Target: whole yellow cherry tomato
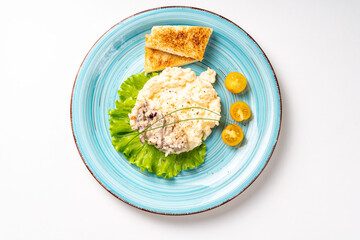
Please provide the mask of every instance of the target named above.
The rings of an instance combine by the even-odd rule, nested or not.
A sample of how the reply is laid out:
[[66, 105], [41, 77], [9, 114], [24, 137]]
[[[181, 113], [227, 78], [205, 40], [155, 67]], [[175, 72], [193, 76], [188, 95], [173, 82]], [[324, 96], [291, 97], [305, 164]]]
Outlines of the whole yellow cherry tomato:
[[246, 87], [247, 83], [246, 78], [240, 73], [236, 72], [232, 72], [228, 74], [225, 80], [225, 86], [230, 92], [235, 93], [239, 93], [243, 91]]

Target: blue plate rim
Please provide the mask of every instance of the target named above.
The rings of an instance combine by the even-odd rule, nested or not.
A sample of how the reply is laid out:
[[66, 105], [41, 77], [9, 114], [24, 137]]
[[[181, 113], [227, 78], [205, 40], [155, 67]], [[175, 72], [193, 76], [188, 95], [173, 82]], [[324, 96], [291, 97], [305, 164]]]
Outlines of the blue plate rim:
[[[282, 122], [282, 100], [281, 93], [279, 85], [274, 69], [267, 56], [263, 50], [257, 42], [243, 29], [239, 25], [217, 13], [205, 9], [189, 6], [179, 6], [175, 5], [173, 6], [165, 6], [147, 9], [136, 13], [125, 18], [111, 27], [106, 32], [102, 34], [89, 50], [85, 56], [82, 62], [76, 75], [72, 90], [71, 96], [70, 107], [70, 116], [71, 128], [76, 147], [83, 162], [90, 173], [101, 186], [111, 194], [118, 199], [127, 204], [133, 207], [141, 210], [147, 212], [155, 214], [171, 216], [177, 216], [192, 215], [212, 210], [225, 204], [237, 197], [250, 187], [264, 170], [270, 160], [275, 149], [279, 138]], [[279, 95], [279, 106], [280, 112], [278, 133], [277, 134], [276, 139], [269, 156], [265, 163], [263, 167], [250, 183], [241, 191], [239, 193], [232, 197], [215, 206], [199, 211], [192, 212], [186, 213], [169, 213], [153, 211], [148, 209], [139, 207], [126, 201], [114, 193], [105, 186], [96, 176], [91, 170], [87, 164], [81, 152], [80, 151], [74, 131], [72, 114], [73, 96], [75, 87], [79, 73], [85, 60], [94, 47], [99, 41], [105, 35], [115, 27], [123, 22], [128, 19], [143, 13], [150, 11], [164, 9], [168, 8], [183, 8], [192, 9], [209, 13], [217, 16], [227, 21], [235, 26], [245, 33], [259, 48], [269, 65], [272, 71], [275, 81]]]

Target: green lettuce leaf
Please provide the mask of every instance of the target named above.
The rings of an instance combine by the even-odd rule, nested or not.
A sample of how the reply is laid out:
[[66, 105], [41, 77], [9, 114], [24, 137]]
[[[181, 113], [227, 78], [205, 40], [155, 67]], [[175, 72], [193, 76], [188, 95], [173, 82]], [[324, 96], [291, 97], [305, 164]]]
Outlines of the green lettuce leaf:
[[[205, 143], [190, 151], [179, 154], [171, 154], [166, 157], [164, 153], [154, 147], [146, 142], [143, 145], [140, 141], [139, 137], [134, 138], [137, 134], [139, 132], [131, 130], [130, 123], [128, 115], [131, 111], [135, 104], [138, 93], [149, 79], [158, 74], [156, 73], [146, 74], [143, 73], [139, 74], [133, 75], [123, 82], [118, 93], [120, 99], [115, 102], [116, 108], [109, 111], [110, 131], [112, 138], [112, 143], [116, 150], [122, 153], [129, 162], [136, 165], [143, 171], [148, 171], [155, 174], [160, 177], [171, 178], [177, 175], [183, 170], [192, 169], [202, 164], [206, 154], [206, 147]], [[133, 137], [134, 139], [129, 143], [129, 142]]]

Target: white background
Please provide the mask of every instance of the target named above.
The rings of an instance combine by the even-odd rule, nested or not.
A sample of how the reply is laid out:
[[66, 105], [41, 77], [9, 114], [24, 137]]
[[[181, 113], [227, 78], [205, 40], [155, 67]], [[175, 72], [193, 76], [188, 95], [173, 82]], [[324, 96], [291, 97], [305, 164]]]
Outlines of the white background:
[[[360, 239], [360, 38], [360, 6], [359, 1], [185, 1], [119, 1], [33, 1], [1, 1], [0, 6], [0, 161], [0, 239], [235, 239]], [[214, 210], [191, 216], [173, 217], [151, 214], [131, 207], [115, 198], [100, 186], [87, 170], [78, 153], [73, 138], [70, 123], [70, 98], [74, 80], [80, 64], [90, 48], [105, 31], [124, 18], [143, 10], [164, 5], [189, 5], [207, 9], [223, 15], [238, 24], [254, 38], [264, 50], [273, 65], [280, 85], [283, 103], [283, 121], [278, 145], [267, 167], [253, 185], [236, 199]]]

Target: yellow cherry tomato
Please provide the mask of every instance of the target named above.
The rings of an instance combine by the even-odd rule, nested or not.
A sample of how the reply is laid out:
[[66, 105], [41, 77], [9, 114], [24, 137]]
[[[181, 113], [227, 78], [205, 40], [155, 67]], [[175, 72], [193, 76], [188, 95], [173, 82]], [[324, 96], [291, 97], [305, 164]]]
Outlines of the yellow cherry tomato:
[[225, 80], [225, 86], [230, 92], [235, 93], [239, 93], [243, 91], [246, 87], [247, 83], [246, 78], [240, 73], [236, 72], [232, 72], [228, 74]]
[[238, 144], [242, 141], [243, 137], [243, 132], [239, 125], [234, 124], [230, 124], [232, 125], [229, 125], [223, 130], [222, 135], [221, 134], [223, 140], [226, 144], [230, 146], [234, 146]]
[[244, 102], [243, 101], [239, 101], [234, 103], [233, 103], [230, 108], [230, 114], [232, 118], [236, 121], [243, 121], [249, 119], [251, 115], [251, 111], [249, 106]]

